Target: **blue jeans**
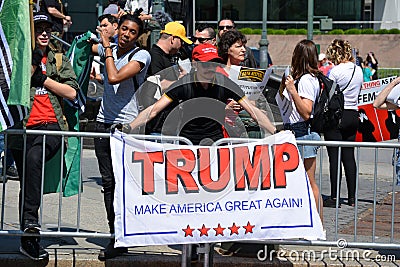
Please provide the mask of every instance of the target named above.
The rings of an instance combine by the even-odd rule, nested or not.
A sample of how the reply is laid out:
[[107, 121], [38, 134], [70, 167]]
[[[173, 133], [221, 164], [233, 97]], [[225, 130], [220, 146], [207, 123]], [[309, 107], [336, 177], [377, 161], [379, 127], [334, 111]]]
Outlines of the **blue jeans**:
[[[14, 159], [13, 159], [11, 151], [8, 149], [7, 148], [4, 156], [6, 157], [6, 169], [12, 165], [14, 164]], [[5, 138], [3, 133], [0, 133], [0, 154], [5, 150], [4, 146], [5, 146], [4, 140]]]

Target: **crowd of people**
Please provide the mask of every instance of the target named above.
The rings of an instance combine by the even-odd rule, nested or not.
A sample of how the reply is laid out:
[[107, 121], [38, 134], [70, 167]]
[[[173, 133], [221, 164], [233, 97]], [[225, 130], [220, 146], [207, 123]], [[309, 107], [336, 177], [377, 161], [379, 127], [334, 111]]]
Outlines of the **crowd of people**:
[[[233, 19], [226, 18], [218, 21], [218, 31], [208, 24], [198, 24], [192, 39], [187, 38], [185, 26], [173, 20], [165, 24], [156, 43], [147, 50], [138, 46], [138, 39], [144, 32], [144, 21], [151, 19], [151, 8], [147, 1], [131, 1], [123, 8], [114, 0], [109, 0], [110, 4], [98, 19], [99, 23], [97, 30], [101, 42], [92, 44], [92, 54], [99, 55], [104, 65], [100, 73], [92, 72], [90, 77], [104, 84], [104, 92], [99, 112], [96, 119], [95, 132], [108, 133], [116, 128], [128, 133], [142, 131], [148, 134], [171, 134], [186, 137], [196, 145], [211, 145], [214, 141], [230, 135], [229, 125], [233, 125], [239, 112], [246, 111], [266, 133], [273, 134], [278, 131], [265, 112], [258, 108], [254, 102], [249, 100], [239, 86], [229, 78], [232, 66], [258, 67], [252, 51], [246, 45], [246, 36], [236, 29]], [[316, 45], [311, 40], [301, 40], [294, 49], [291, 64], [291, 73], [282, 81], [291, 99], [292, 112], [282, 115], [283, 129], [292, 131], [297, 140], [321, 140], [321, 136], [310, 128], [315, 103], [321, 89], [317, 74], [322, 73], [337, 83], [344, 94], [344, 110], [342, 122], [323, 133], [325, 140], [342, 141], [355, 141], [359, 117], [357, 101], [363, 80], [377, 79], [378, 62], [372, 52], [363, 60], [346, 40], [334, 39], [324, 53], [318, 54]], [[29, 116], [15, 128], [47, 130], [66, 130], [59, 98], [74, 100], [79, 89], [72, 67], [67, 58], [63, 56], [60, 69], [54, 54], [62, 49], [58, 43], [52, 46], [50, 35], [60, 36], [72, 23], [71, 16], [65, 15], [57, 0], [42, 0], [44, 10], [34, 14], [35, 48], [32, 53], [31, 106]], [[40, 193], [42, 172], [43, 152], [46, 161], [53, 157], [61, 145], [61, 136], [48, 136], [43, 147], [43, 136], [36, 135], [27, 137], [25, 150], [19, 145], [23, 143], [17, 136], [11, 136], [12, 154], [19, 174], [25, 173], [25, 181], [21, 182], [20, 203], [22, 211], [20, 218], [22, 232], [36, 234], [36, 236], [22, 236], [20, 251], [35, 261], [48, 258], [48, 253], [40, 245], [38, 212], [40, 205]], [[343, 163], [348, 191], [348, 205], [355, 206], [356, 166], [353, 148], [341, 148], [341, 162], [336, 161], [340, 150], [336, 147], [328, 147], [331, 196], [323, 201], [315, 177], [318, 146], [305, 146], [299, 149], [321, 219], [323, 215], [322, 207], [339, 207], [341, 173], [337, 165]], [[104, 201], [110, 233], [114, 233], [115, 214], [113, 205], [115, 184], [109, 139], [95, 138], [94, 144], [104, 191]], [[388, 102], [386, 98], [392, 88], [400, 82], [398, 77], [379, 95], [374, 104], [378, 108], [398, 109], [398, 105]], [[184, 44], [193, 45], [191, 69], [184, 68], [176, 56]], [[113, 239], [99, 255], [100, 260], [110, 259], [125, 253], [127, 248], [115, 248]], [[3, 162], [3, 166], [9, 167], [12, 163]], [[143, 12], [135, 13], [138, 8]], [[168, 123], [172, 123], [173, 127], [168, 127]]]

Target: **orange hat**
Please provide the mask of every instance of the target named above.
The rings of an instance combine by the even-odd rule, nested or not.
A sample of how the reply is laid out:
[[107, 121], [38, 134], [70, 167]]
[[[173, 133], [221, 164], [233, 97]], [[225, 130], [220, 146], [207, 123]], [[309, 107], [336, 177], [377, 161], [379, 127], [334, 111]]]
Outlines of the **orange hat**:
[[165, 25], [165, 29], [160, 31], [163, 33], [170, 34], [170, 35], [178, 37], [188, 44], [192, 44], [193, 42], [189, 40], [186, 36], [186, 31], [183, 25], [182, 25], [178, 22], [170, 22]]
[[214, 45], [207, 43], [203, 43], [205, 44], [200, 44], [196, 46], [193, 50], [192, 55], [192, 60], [205, 62], [212, 61], [217, 62], [221, 62], [223, 61], [221, 57], [219, 57], [216, 47]]

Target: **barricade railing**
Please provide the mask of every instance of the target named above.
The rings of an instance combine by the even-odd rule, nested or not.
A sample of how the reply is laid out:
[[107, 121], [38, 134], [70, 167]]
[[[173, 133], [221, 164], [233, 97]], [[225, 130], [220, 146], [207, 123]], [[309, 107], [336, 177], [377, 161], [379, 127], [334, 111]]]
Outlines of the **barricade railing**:
[[[344, 234], [339, 232], [339, 222], [344, 222], [338, 207], [334, 211], [333, 227], [329, 223], [324, 226], [327, 231], [327, 240], [271, 240], [245, 241], [251, 243], [320, 246], [336, 247], [339, 239], [344, 236], [351, 241], [347, 242], [347, 248], [390, 249], [400, 249], [400, 243], [395, 236], [395, 180], [395, 170], [393, 166], [389, 175], [387, 169], [391, 162], [382, 162], [379, 157], [385, 155], [392, 154], [394, 148], [400, 149], [400, 144], [396, 142], [381, 142], [377, 143], [365, 142], [308, 141], [297, 141], [300, 150], [305, 145], [313, 145], [321, 147], [317, 159], [317, 168], [316, 177], [320, 187], [329, 174], [326, 170], [328, 164], [326, 153], [326, 147], [335, 146], [339, 148], [339, 154], [338, 161], [341, 161], [340, 152], [343, 147], [354, 147], [357, 167], [356, 188], [356, 195], [353, 220], [350, 220], [347, 215], [346, 224], [354, 224], [352, 234]], [[64, 223], [62, 214], [63, 210], [63, 193], [61, 189], [58, 193], [58, 204], [51, 203], [57, 207], [56, 212], [52, 213], [54, 217], [46, 219], [57, 224], [54, 228], [41, 230], [41, 236], [55, 237], [113, 238], [112, 234], [101, 232], [97, 228], [81, 230], [81, 221], [82, 192], [80, 190], [76, 198], [76, 222], [71, 224], [72, 218], [68, 218], [68, 222]], [[369, 196], [372, 200], [372, 217], [371, 236], [358, 235], [358, 217], [361, 212], [366, 210], [365, 205], [360, 209], [360, 188], [359, 183], [360, 179], [361, 157], [368, 154], [371, 158], [367, 161], [370, 167], [366, 175], [372, 180], [372, 188], [368, 188]], [[385, 184], [385, 193], [392, 195], [390, 228], [388, 238], [380, 238], [377, 243], [377, 227], [376, 222], [378, 202], [382, 201], [383, 196], [378, 194], [378, 185], [381, 189], [381, 184]], [[13, 134], [22, 134], [25, 141], [27, 135], [57, 135], [62, 137], [61, 148], [62, 155], [66, 149], [65, 142], [68, 137], [78, 137], [83, 145], [83, 138], [110, 138], [110, 134], [104, 133], [49, 131], [23, 130], [6, 130], [5, 135], [5, 147], [7, 147], [8, 135]], [[5, 229], [19, 222], [18, 218], [9, 219], [5, 217], [7, 194], [13, 190], [19, 191], [19, 187], [7, 189], [8, 180], [3, 167], [3, 186], [1, 200], [1, 212], [0, 235], [23, 235], [22, 231], [15, 229]], [[131, 135], [138, 139], [168, 143], [177, 143], [191, 144], [187, 138], [177, 137], [138, 135]], [[260, 139], [229, 138], [220, 140], [214, 145], [223, 145], [259, 141]], [[213, 244], [208, 244], [200, 251], [206, 255], [204, 263], [207, 267], [213, 259]], [[190, 258], [190, 245], [185, 245], [182, 254], [182, 266], [186, 266]], [[386, 180], [382, 182], [377, 173], [381, 164], [383, 164]], [[81, 175], [79, 184], [82, 184], [82, 174], [85, 167], [81, 161], [80, 165]], [[41, 208], [39, 222], [43, 225], [43, 208]], [[61, 163], [60, 184], [62, 181], [63, 167]], [[79, 153], [84, 158], [82, 144]], [[43, 207], [43, 187], [42, 189], [41, 207]], [[106, 217], [97, 219], [105, 221]], [[14, 204], [18, 199], [12, 199]], [[44, 178], [42, 174], [42, 188]], [[96, 204], [104, 206], [102, 202]], [[96, 217], [90, 220], [96, 221]]]
[[[10, 129], [4, 132], [5, 136], [5, 147], [8, 147], [8, 135], [22, 135], [24, 142], [23, 147], [26, 148], [26, 137], [29, 135], [43, 135], [43, 148], [46, 144], [46, 136], [61, 136], [61, 155], [64, 155], [66, 143], [66, 138], [71, 137], [75, 137], [80, 139], [80, 149], [79, 153], [81, 158], [83, 158], [82, 151], [83, 153], [83, 138], [110, 138], [110, 133], [104, 133], [76, 132], [37, 130], [22, 130]], [[81, 231], [80, 227], [81, 215], [80, 209], [81, 207], [81, 198], [82, 190], [78, 190], [77, 199], [77, 217], [74, 231], [62, 231], [62, 201], [63, 197], [62, 186], [58, 193], [59, 196], [58, 200], [59, 202], [57, 216], [57, 231], [53, 231], [41, 230], [41, 236], [62, 237], [66, 236], [71, 237], [84, 237], [111, 238], [113, 235], [105, 233]], [[135, 134], [131, 136], [137, 139], [163, 143], [185, 144], [189, 145], [193, 144], [187, 138], [174, 136], [143, 135]], [[5, 172], [5, 168], [3, 168], [2, 178], [3, 180], [1, 215], [0, 228], [0, 235], [15, 235], [19, 236], [25, 234], [20, 230], [4, 230], [5, 218], [5, 207], [7, 180], [8, 180]], [[40, 207], [43, 207], [43, 190], [45, 173], [44, 172], [44, 163], [42, 168], [42, 182]], [[62, 183], [64, 169], [63, 162], [60, 162], [60, 186]], [[43, 225], [43, 208], [40, 208], [39, 219], [39, 224]], [[80, 170], [79, 185], [82, 185], [82, 161], [80, 161]], [[26, 156], [24, 152], [23, 157], [23, 165], [25, 166]], [[24, 168], [21, 180], [24, 181], [25, 170]], [[45, 155], [43, 150], [42, 158], [45, 163]], [[6, 152], [3, 161], [6, 162]], [[22, 187], [26, 185], [23, 182]], [[24, 192], [23, 187], [21, 192]]]

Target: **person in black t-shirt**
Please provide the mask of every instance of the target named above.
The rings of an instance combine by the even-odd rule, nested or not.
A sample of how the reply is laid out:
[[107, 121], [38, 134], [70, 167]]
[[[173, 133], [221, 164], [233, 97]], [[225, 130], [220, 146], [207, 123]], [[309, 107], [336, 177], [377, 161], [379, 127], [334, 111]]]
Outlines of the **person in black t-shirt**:
[[252, 105], [238, 85], [223, 75], [217, 72], [218, 64], [222, 59], [218, 56], [217, 49], [212, 44], [200, 44], [194, 48], [192, 55], [193, 66], [196, 70], [180, 79], [169, 88], [156, 103], [150, 106], [141, 112], [136, 119], [130, 123], [122, 126], [122, 131], [130, 133], [132, 129], [136, 129], [140, 126], [146, 124], [160, 112], [172, 103], [180, 103], [177, 108], [173, 110], [163, 123], [166, 125], [175, 124], [180, 136], [186, 137], [194, 143], [192, 144], [210, 145], [211, 141], [215, 141], [223, 137], [222, 129], [221, 125], [224, 123], [225, 109], [227, 99], [233, 99], [241, 105], [261, 127], [273, 134], [276, 129], [265, 114], [259, 109]]
[[[51, 17], [53, 24], [52, 31], [52, 35], [62, 38], [64, 31], [67, 31], [72, 24], [71, 17], [65, 14], [64, 8], [61, 0], [41, 0], [41, 11], [47, 13]], [[62, 44], [58, 41], [54, 41], [53, 44], [58, 52], [62, 52]]]
[[[150, 50], [151, 62], [147, 72], [148, 76], [159, 75], [159, 79], [161, 88], [161, 92], [163, 92], [186, 73], [177, 63], [177, 59], [176, 55], [184, 42], [188, 44], [193, 44], [186, 36], [186, 31], [183, 25], [178, 22], [168, 22], [165, 26], [161, 33], [160, 37], [156, 44], [154, 44]], [[145, 132], [148, 134], [161, 133], [162, 123], [168, 115], [168, 113], [175, 107], [171, 105], [160, 113], [150, 122], [146, 126]], [[145, 102], [139, 104], [142, 106], [147, 107], [149, 101], [153, 101], [155, 100], [153, 96], [158, 88], [151, 82], [146, 82], [141, 89], [141, 96], [140, 101]]]

